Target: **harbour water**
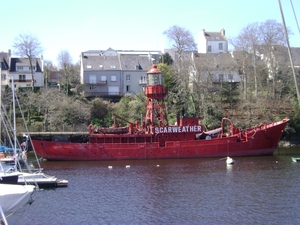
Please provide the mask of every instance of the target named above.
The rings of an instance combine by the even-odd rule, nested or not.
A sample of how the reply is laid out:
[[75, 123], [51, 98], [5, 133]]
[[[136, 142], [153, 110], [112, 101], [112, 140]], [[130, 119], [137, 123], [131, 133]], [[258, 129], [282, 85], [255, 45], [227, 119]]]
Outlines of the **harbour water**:
[[280, 151], [280, 155], [261, 157], [250, 157], [234, 158], [234, 165], [226, 165], [225, 160], [212, 158], [198, 159], [119, 161], [65, 162], [41, 162], [45, 173], [69, 180], [68, 188], [58, 188], [54, 190], [40, 190], [33, 194], [35, 200], [20, 220], [19, 225], [47, 224], [185, 224], [300, 224], [300, 163], [296, 163], [291, 160], [292, 156], [300, 155], [300, 147], [292, 154], [287, 154], [286, 150]]

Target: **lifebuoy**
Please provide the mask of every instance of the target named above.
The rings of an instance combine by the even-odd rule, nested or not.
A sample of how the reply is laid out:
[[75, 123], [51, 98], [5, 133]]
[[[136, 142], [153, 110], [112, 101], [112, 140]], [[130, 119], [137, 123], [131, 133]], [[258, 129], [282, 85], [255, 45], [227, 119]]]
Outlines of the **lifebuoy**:
[[207, 135], [205, 139], [208, 140], [210, 140], [212, 138], [211, 135]]

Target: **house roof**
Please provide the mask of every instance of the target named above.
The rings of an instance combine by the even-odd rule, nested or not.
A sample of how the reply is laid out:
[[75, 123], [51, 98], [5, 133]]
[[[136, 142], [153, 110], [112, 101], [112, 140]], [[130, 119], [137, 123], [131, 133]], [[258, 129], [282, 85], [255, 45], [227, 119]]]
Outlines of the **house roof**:
[[123, 54], [143, 55], [160, 55], [163, 53], [159, 50], [115, 50], [111, 48], [106, 49], [108, 50], [90, 50], [83, 52], [82, 53], [83, 56], [89, 56], [96, 55], [94, 56], [103, 55], [110, 56], [114, 55]]
[[150, 60], [149, 57], [143, 55], [139, 56], [137, 55], [133, 55], [121, 54], [120, 57], [120, 61], [122, 70], [149, 70], [152, 64], [151, 58]]
[[90, 56], [84, 56], [82, 61], [84, 69], [85, 70], [120, 70], [119, 56], [106, 56], [96, 55], [92, 55]]
[[220, 32], [205, 32], [205, 37], [207, 41], [225, 41], [227, 40], [225, 36], [223, 34], [222, 36], [222, 31]]
[[5, 70], [9, 70], [9, 54], [4, 52], [0, 52], [0, 66], [2, 71]]
[[[29, 59], [27, 58], [11, 58], [10, 66], [10, 70], [11, 72], [15, 72], [16, 70], [16, 66], [29, 66], [30, 64]], [[34, 58], [32, 59], [33, 65], [34, 66], [36, 66], [36, 72], [42, 72], [42, 63], [40, 59], [38, 58]]]
[[211, 67], [212, 68], [223, 68], [234, 67], [236, 64], [236, 60], [232, 57], [231, 53], [225, 53], [211, 54], [199, 53], [195, 53], [195, 57], [194, 57], [196, 62], [199, 61], [202, 63], [200, 64], [204, 64]]
[[112, 56], [100, 55], [84, 55], [82, 60], [83, 66], [85, 71], [92, 70], [144, 70], [148, 70], [152, 64], [152, 62], [148, 55], [135, 55], [123, 53], [121, 54], [116, 55], [118, 56], [110, 55]]

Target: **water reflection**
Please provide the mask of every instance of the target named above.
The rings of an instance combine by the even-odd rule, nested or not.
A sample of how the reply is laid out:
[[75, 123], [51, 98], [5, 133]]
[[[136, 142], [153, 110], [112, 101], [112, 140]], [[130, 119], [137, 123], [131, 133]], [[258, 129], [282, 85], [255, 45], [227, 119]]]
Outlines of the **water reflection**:
[[293, 163], [290, 155], [286, 156], [279, 155], [267, 157], [249, 157], [235, 158], [234, 165], [226, 165], [225, 160], [213, 159], [193, 159], [134, 161], [80, 162], [43, 162], [42, 166], [46, 173], [69, 180], [69, 187], [55, 190], [41, 191], [35, 194], [35, 201], [24, 216], [20, 224], [85, 224], [233, 224], [299, 224], [300, 190], [300, 163]]
[[227, 172], [231, 172], [232, 170], [233, 165], [231, 164], [226, 164]]

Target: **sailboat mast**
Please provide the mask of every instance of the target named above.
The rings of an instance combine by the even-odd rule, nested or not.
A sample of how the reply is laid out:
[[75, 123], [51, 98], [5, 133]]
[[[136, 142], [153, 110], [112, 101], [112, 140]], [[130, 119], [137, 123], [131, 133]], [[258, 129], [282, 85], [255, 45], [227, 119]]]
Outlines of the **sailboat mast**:
[[294, 66], [291, 53], [289, 41], [287, 30], [284, 17], [282, 9], [281, 2], [282, 1], [278, 0], [279, 5], [282, 19], [285, 33], [288, 49], [289, 57], [290, 61], [293, 74], [295, 85], [297, 93], [298, 102], [299, 108], [300, 106], [300, 95], [297, 79], [295, 72]]
[[13, 115], [13, 130], [14, 146], [14, 153], [16, 159], [16, 150], [17, 146], [16, 133], [16, 117], [15, 113], [16, 115], [15, 108], [15, 94], [14, 79], [15, 78], [11, 77], [11, 83], [12, 95], [13, 99], [12, 99]]

